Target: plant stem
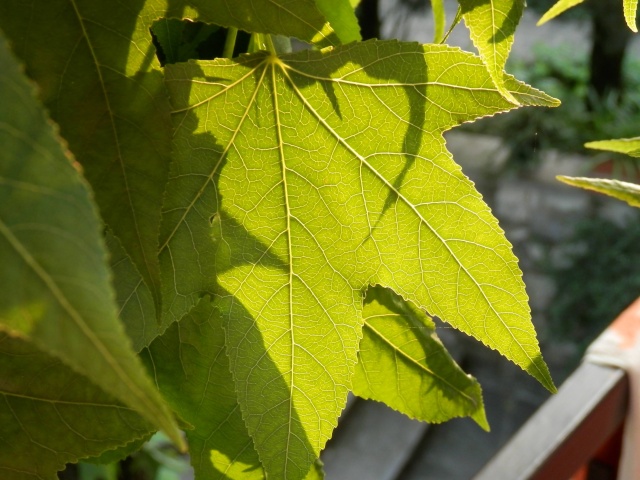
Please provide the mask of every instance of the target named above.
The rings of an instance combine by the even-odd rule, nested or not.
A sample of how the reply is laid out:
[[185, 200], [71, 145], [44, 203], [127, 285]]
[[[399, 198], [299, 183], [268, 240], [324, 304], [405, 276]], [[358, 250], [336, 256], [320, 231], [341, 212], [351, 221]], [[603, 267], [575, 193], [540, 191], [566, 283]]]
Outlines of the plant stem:
[[450, 27], [444, 36], [439, 43], [444, 44], [448, 38], [452, 31], [462, 19], [462, 10], [460, 6], [459, 5], [456, 14], [452, 23]]
[[235, 46], [238, 30], [239, 29], [232, 27], [228, 27], [225, 43], [223, 50], [223, 58], [232, 58]]
[[258, 51], [266, 49], [264, 39], [265, 35], [260, 33], [252, 33], [251, 35], [248, 49], [248, 53], [254, 53]]
[[265, 41], [268, 51], [273, 55], [277, 55], [277, 51], [273, 41], [272, 37], [269, 33], [268, 35], [265, 35]]

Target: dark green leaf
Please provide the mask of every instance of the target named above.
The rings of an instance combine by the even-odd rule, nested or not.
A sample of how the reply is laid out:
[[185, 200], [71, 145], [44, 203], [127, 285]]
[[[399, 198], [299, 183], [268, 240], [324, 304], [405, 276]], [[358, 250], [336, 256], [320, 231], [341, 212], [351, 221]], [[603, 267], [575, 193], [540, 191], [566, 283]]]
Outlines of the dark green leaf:
[[[178, 430], [170, 412], [151, 383], [134, 353], [117, 317], [100, 224], [89, 190], [36, 99], [34, 90], [22, 74], [4, 39], [0, 36], [0, 142], [0, 256], [3, 264], [0, 270], [0, 284], [4, 286], [0, 298], [0, 330], [30, 341], [44, 352], [62, 360], [67, 366], [84, 375], [101, 388], [170, 434], [175, 441], [180, 442]], [[44, 425], [33, 426], [47, 432]]]

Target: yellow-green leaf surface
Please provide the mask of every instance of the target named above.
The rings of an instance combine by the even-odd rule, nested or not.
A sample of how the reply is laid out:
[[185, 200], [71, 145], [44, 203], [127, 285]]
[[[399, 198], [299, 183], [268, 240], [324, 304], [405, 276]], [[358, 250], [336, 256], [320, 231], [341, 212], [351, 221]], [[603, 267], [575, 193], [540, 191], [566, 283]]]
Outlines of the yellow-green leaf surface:
[[[276, 34], [294, 37], [319, 46], [339, 45], [346, 38], [353, 35], [349, 18], [345, 14], [343, 5], [326, 12], [316, 4], [316, 0], [259, 0], [245, 1], [223, 0], [146, 0], [144, 14], [145, 22], [150, 26], [153, 21], [162, 18], [173, 18], [197, 20], [222, 26], [239, 28], [248, 32]], [[340, 32], [336, 32], [327, 22], [335, 19]], [[340, 0], [336, 3], [349, 5], [347, 0]], [[328, 3], [325, 8], [329, 8]]]
[[640, 137], [633, 137], [635, 138], [630, 138], [607, 140], [587, 142], [584, 147], [592, 149], [608, 151], [626, 154], [632, 157], [640, 158]]
[[160, 305], [160, 273], [157, 253], [162, 200], [169, 168], [171, 128], [167, 98], [156, 60], [148, 25], [138, 23], [138, 14], [145, 0], [128, 1], [125, 8], [114, 8], [113, 2], [105, 0], [54, 0], [27, 4], [18, 0], [0, 1], [0, 28], [5, 31], [17, 55], [25, 64], [28, 75], [37, 82], [41, 98], [78, 161], [91, 185], [102, 217], [120, 241], [153, 294], [156, 305]]
[[[473, 186], [447, 152], [442, 132], [463, 122], [513, 108], [496, 89], [480, 59], [453, 47], [370, 41], [321, 52], [305, 52], [280, 58], [262, 53], [231, 60], [170, 65], [165, 70], [174, 110], [176, 156], [165, 204], [163, 268], [177, 280], [185, 309], [203, 289], [221, 292], [215, 299], [224, 319], [230, 362], [244, 418], [266, 472], [275, 478], [302, 478], [332, 433], [351, 386], [361, 334], [363, 290], [370, 284], [386, 285], [419, 306], [503, 353], [550, 388], [554, 389], [537, 344], [520, 270], [501, 229]], [[521, 104], [556, 105], [557, 101], [507, 76], [504, 83]], [[197, 272], [184, 271], [184, 265], [198, 264]]]
[[570, 185], [597, 192], [608, 195], [626, 202], [630, 205], [636, 207], [640, 207], [640, 185], [632, 183], [611, 179], [604, 179], [581, 177], [575, 177], [557, 176], [559, 180]]
[[387, 289], [375, 287], [368, 290], [363, 311], [364, 322], [363, 337], [360, 346], [359, 359], [353, 382], [353, 391], [357, 396], [382, 402], [412, 418], [432, 423], [440, 423], [455, 417], [470, 416], [482, 427], [488, 430], [480, 386], [476, 380], [464, 373], [449, 354], [435, 334], [435, 325], [431, 319]]
[[623, 0], [623, 8], [625, 20], [630, 29], [634, 32], [638, 32], [636, 21], [636, 17], [637, 11], [638, 0]]
[[524, 0], [458, 0], [462, 10], [462, 16], [470, 32], [471, 39], [483, 60], [493, 81], [502, 95], [510, 102], [519, 105], [518, 98], [512, 95], [504, 82], [504, 68], [514, 40], [514, 33], [522, 15], [524, 7]]
[[104, 392], [84, 377], [74, 372], [59, 361], [41, 352], [29, 342], [0, 333], [0, 478], [9, 480], [57, 479], [56, 472], [64, 469], [66, 463], [74, 463], [85, 457], [96, 455], [147, 435], [152, 429], [149, 423], [131, 409]]
[[537, 24], [539, 26], [545, 23], [561, 14], [567, 10], [575, 6], [584, 2], [584, 0], [560, 0], [552, 6], [540, 19]]
[[34, 90], [20, 71], [4, 40], [0, 37], [0, 142], [0, 255], [3, 263], [0, 272], [0, 329], [33, 342], [41, 350], [60, 359], [75, 371], [83, 374], [108, 393], [178, 439], [178, 431], [171, 414], [146, 375], [117, 319], [113, 292], [109, 283], [110, 278], [106, 263], [106, 251], [100, 234], [101, 225], [88, 189], [57, 137], [51, 124], [36, 100]]
[[[185, 317], [171, 326], [164, 335], [158, 338], [141, 354], [150, 371], [154, 372], [156, 383], [176, 412], [195, 428], [186, 432], [190, 448], [190, 459], [197, 479], [263, 480], [265, 476], [252, 440], [243, 421], [224, 345], [224, 332], [220, 315], [213, 309], [209, 299], [205, 298]], [[306, 479], [322, 478], [320, 465], [313, 465]]]

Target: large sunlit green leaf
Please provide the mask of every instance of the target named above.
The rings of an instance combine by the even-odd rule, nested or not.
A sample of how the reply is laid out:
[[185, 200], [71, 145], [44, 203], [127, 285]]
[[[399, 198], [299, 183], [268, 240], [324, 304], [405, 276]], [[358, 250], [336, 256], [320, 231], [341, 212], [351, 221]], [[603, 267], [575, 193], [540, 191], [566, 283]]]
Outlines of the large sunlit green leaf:
[[502, 95], [508, 100], [516, 105], [520, 104], [516, 96], [512, 95], [504, 82], [504, 68], [514, 40], [514, 34], [523, 12], [524, 6], [524, 0], [458, 0], [462, 10], [462, 15], [465, 22], [470, 31], [471, 38], [486, 66], [493, 81]]
[[636, 207], [640, 207], [640, 185], [632, 183], [611, 179], [605, 179], [581, 177], [575, 177], [557, 176], [559, 180], [570, 185], [605, 194], [626, 202], [630, 205]]
[[640, 158], [640, 137], [636, 137], [632, 138], [628, 138], [608, 140], [594, 141], [585, 143], [585, 147], [592, 149], [608, 151], [626, 154], [632, 157]]
[[[550, 388], [554, 388], [538, 348], [520, 270], [507, 239], [474, 187], [447, 153], [442, 132], [463, 122], [513, 108], [497, 90], [479, 58], [455, 48], [377, 41], [353, 44], [327, 52], [305, 52], [280, 58], [261, 53], [232, 60], [171, 65], [165, 70], [174, 110], [176, 156], [165, 204], [161, 265], [182, 289], [176, 299], [185, 309], [197, 301], [198, 292], [219, 290], [216, 302], [224, 318], [230, 362], [244, 418], [266, 471], [275, 478], [302, 478], [332, 433], [351, 386], [362, 328], [362, 296], [367, 284], [389, 286], [413, 303], [495, 348]], [[557, 101], [507, 76], [504, 83], [521, 104], [557, 105]], [[183, 266], [197, 264], [196, 272]]]
[[567, 10], [579, 4], [584, 2], [584, 0], [558, 0], [540, 19], [537, 24], [539, 26], [545, 23], [561, 14]]
[[[2, 261], [0, 272], [0, 330], [31, 341], [44, 352], [60, 359], [75, 371], [83, 374], [100, 387], [169, 433], [178, 442], [178, 431], [169, 411], [147, 377], [116, 317], [115, 303], [106, 262], [106, 252], [101, 236], [101, 225], [88, 188], [76, 169], [35, 97], [35, 91], [22, 74], [4, 39], [0, 37], [0, 152], [0, 257]], [[35, 424], [45, 434], [47, 425]]]
[[170, 163], [171, 129], [167, 99], [160, 72], [152, 68], [157, 65], [148, 25], [139, 24], [137, 15], [144, 5], [144, 0], [127, 1], [126, 8], [114, 8], [113, 2], [105, 0], [55, 0], [40, 2], [29, 7], [19, 0], [0, 1], [0, 27], [8, 36], [16, 54], [26, 65], [28, 75], [38, 83], [40, 96], [80, 164], [93, 189], [103, 219], [119, 239], [152, 292], [157, 308], [160, 304], [160, 275], [157, 254], [162, 200]]
[[145, 436], [152, 430], [152, 426], [136, 413], [57, 360], [45, 354], [26, 341], [0, 332], [0, 478], [13, 480], [56, 479], [56, 472], [64, 469], [65, 463], [75, 462], [84, 457], [95, 455]]
[[[173, 18], [197, 20], [227, 27], [234, 27], [250, 32], [276, 34], [293, 37], [321, 46], [338, 45], [344, 41], [343, 35], [349, 31], [350, 23], [341, 6], [338, 11], [328, 13], [342, 22], [337, 25], [341, 30], [337, 35], [327, 21], [333, 19], [326, 16], [318, 7], [315, 0], [258, 0], [246, 1], [224, 0], [146, 0], [144, 15], [146, 21], [149, 25], [158, 18]], [[349, 4], [346, 0], [339, 0], [339, 3]]]
[[638, 0], [623, 0], [623, 8], [625, 20], [630, 29], [634, 32], [638, 32], [636, 21], [637, 8], [638, 4]]
[[358, 363], [353, 381], [353, 390], [355, 394], [364, 398], [380, 401], [412, 418], [432, 423], [440, 423], [455, 417], [470, 416], [484, 429], [488, 429], [480, 386], [477, 381], [463, 372], [437, 338], [433, 321], [423, 313], [386, 289], [375, 287], [368, 290], [363, 311], [364, 325]]

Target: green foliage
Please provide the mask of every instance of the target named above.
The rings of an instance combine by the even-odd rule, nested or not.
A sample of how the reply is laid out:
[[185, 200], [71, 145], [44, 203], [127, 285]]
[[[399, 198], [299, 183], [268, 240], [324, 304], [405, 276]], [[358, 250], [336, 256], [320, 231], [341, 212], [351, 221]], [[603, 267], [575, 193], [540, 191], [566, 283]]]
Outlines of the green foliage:
[[[4, 40], [0, 36], [0, 63], [4, 66], [0, 78], [0, 118], [4, 119], [0, 132], [4, 153], [2, 164], [0, 215], [0, 255], [4, 262], [0, 277], [3, 287], [0, 305], [3, 334], [5, 368], [1, 377], [10, 379], [3, 394], [10, 395], [16, 404], [10, 408], [11, 431], [21, 432], [22, 409], [32, 415], [33, 407], [28, 388], [44, 388], [43, 407], [50, 406], [45, 398], [56, 399], [58, 389], [70, 375], [77, 375], [78, 390], [65, 392], [78, 397], [61, 402], [91, 410], [96, 385], [103, 390], [104, 413], [116, 417], [124, 405], [139, 412], [156, 426], [165, 429], [179, 443], [180, 437], [170, 412], [148, 379], [117, 319], [116, 308], [105, 262], [105, 248], [99, 232], [99, 222], [86, 184], [74, 167], [34, 95], [33, 89], [22, 75]], [[59, 418], [55, 408], [43, 411], [41, 418], [47, 418], [49, 424], [45, 429], [48, 442], [76, 434], [77, 450], [66, 448], [57, 451], [66, 453], [68, 461], [76, 458], [86, 445], [76, 428]], [[39, 465], [25, 464], [36, 467], [35, 474], [42, 474], [49, 468], [60, 468], [61, 458], [54, 454]], [[28, 376], [18, 364], [31, 355], [37, 368]], [[37, 378], [48, 367], [51, 371], [47, 378], [51, 382], [47, 390]], [[148, 426], [139, 422], [129, 438], [135, 438]], [[120, 421], [106, 424], [126, 434]], [[119, 435], [105, 433], [104, 437], [110, 441]], [[56, 382], [53, 371], [62, 370]], [[15, 356], [15, 361], [6, 361], [8, 356]], [[27, 445], [29, 433], [23, 432]], [[91, 421], [82, 428], [92, 428]], [[73, 415], [81, 420], [88, 417]], [[16, 349], [24, 353], [11, 353]]]
[[462, 15], [465, 22], [470, 31], [471, 38], [486, 66], [493, 81], [502, 95], [513, 104], [520, 105], [519, 100], [510, 93], [503, 80], [504, 68], [512, 46], [516, 27], [521, 17], [525, 4], [524, 0], [459, 0]]
[[569, 177], [561, 176], [557, 178], [567, 184], [602, 193], [627, 202], [630, 206], [640, 207], [640, 186], [633, 183], [625, 182], [613, 179], [588, 178], [580, 177]]
[[602, 150], [616, 152], [625, 154], [635, 158], [640, 158], [640, 137], [635, 137], [633, 138], [625, 138], [613, 140], [592, 141], [585, 144], [585, 147], [598, 150]]
[[[543, 90], [553, 96], [562, 99], [562, 107], [554, 110], [521, 109], [507, 116], [488, 118], [463, 127], [471, 131], [484, 132], [502, 136], [511, 149], [510, 166], [521, 167], [535, 162], [538, 158], [538, 153], [550, 148], [567, 152], [582, 151], [584, 143], [597, 138], [615, 138], [632, 137], [637, 134], [637, 125], [640, 121], [640, 64], [636, 59], [629, 57], [625, 59], [625, 91], [621, 102], [615, 94], [600, 100], [590, 91], [589, 82], [588, 60], [586, 52], [579, 54], [569, 48], [551, 47], [541, 44], [534, 46], [535, 57], [532, 61], [513, 60], [508, 67], [516, 77]], [[623, 160], [620, 155], [611, 155], [619, 162]], [[585, 164], [585, 171], [591, 166]]]
[[[525, 105], [556, 106], [558, 101], [503, 72], [522, 7], [522, 1], [461, 2], [481, 57], [448, 46], [382, 41], [359, 42], [352, 2], [299, 1], [191, 1], [137, 0], [118, 10], [105, 0], [49, 1], [29, 10], [16, 0], [0, 3], [0, 27], [10, 40], [13, 53], [0, 43], [0, 134], [3, 146], [0, 179], [0, 252], [3, 262], [0, 304], [0, 391], [4, 400], [0, 415], [12, 440], [0, 453], [3, 478], [52, 477], [66, 463], [86, 459], [99, 463], [131, 453], [155, 429], [163, 429], [179, 447], [184, 444], [173, 415], [181, 419], [197, 478], [322, 478], [318, 455], [333, 432], [349, 391], [380, 400], [412, 417], [432, 423], [467, 415], [486, 428], [479, 384], [462, 372], [435, 337], [427, 311], [500, 352], [554, 391], [553, 383], [540, 353], [517, 260], [495, 218], [446, 150], [443, 132], [458, 125]], [[251, 32], [247, 55], [203, 61], [204, 51], [233, 55], [237, 29]], [[287, 43], [275, 35], [299, 38], [316, 48], [286, 55]], [[13, 54], [38, 88], [37, 99]]]
[[[616, 180], [591, 178], [577, 178], [560, 176], [558, 179], [568, 184], [612, 196], [628, 203], [632, 206], [640, 207], [640, 186], [635, 184]], [[621, 153], [636, 158], [640, 156], [640, 140], [636, 137], [631, 138], [619, 138], [610, 140], [592, 141], [585, 144], [587, 148]], [[623, 6], [625, 19], [630, 29], [637, 34], [636, 20], [637, 0], [623, 0]], [[559, 10], [563, 11], [580, 2], [561, 0], [549, 11]], [[631, 162], [631, 175], [636, 178], [639, 171], [637, 163]], [[640, 94], [640, 88], [635, 88], [636, 94]]]
[[383, 402], [410, 417], [432, 423], [440, 423], [456, 416], [469, 415], [483, 428], [488, 430], [488, 425], [484, 411], [480, 387], [476, 380], [464, 373], [437, 338], [433, 321], [420, 310], [403, 301], [389, 290], [374, 286], [367, 294], [363, 311], [364, 323], [363, 338], [360, 344], [359, 360], [353, 380], [353, 391], [358, 396]]
[[638, 0], [623, 0], [623, 9], [625, 20], [628, 26], [633, 32], [637, 33], [638, 31], [636, 21], [637, 8], [638, 4]]
[[[541, 25], [556, 17], [575, 6], [584, 2], [584, 0], [559, 0], [542, 16], [537, 25]], [[628, 27], [634, 32], [638, 33], [636, 22], [637, 5], [638, 1], [636, 0], [622, 0], [623, 13]]]
[[540, 19], [537, 24], [539, 26], [551, 20], [564, 12], [569, 9], [575, 6], [584, 2], [584, 0], [560, 0], [552, 6]]

